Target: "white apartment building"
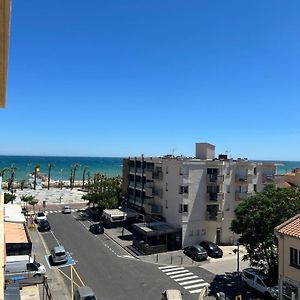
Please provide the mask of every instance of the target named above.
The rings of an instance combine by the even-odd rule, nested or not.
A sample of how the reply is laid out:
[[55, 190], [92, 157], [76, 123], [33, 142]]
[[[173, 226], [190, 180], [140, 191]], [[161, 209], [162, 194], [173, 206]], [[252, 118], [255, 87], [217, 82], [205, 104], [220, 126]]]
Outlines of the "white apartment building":
[[174, 228], [181, 229], [181, 241], [182, 247], [198, 243], [202, 240], [207, 240], [222, 244], [233, 244], [237, 238], [230, 229], [231, 223], [235, 216], [234, 211], [237, 205], [247, 197], [263, 190], [266, 184], [274, 183], [274, 177], [276, 170], [275, 164], [253, 162], [246, 159], [227, 159], [227, 155], [220, 155], [215, 159], [215, 146], [207, 143], [196, 143], [196, 158], [166, 156], [162, 157], [140, 157], [124, 159], [123, 168], [123, 187], [128, 196], [128, 206], [155, 218], [161, 219]]

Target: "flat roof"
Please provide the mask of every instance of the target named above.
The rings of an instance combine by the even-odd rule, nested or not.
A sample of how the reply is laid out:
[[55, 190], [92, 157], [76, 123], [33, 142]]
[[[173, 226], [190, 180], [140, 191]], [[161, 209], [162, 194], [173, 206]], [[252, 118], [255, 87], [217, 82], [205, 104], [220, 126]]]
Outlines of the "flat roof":
[[21, 223], [25, 223], [26, 221], [24, 214], [22, 214], [22, 209], [21, 205], [15, 204], [4, 204], [4, 208], [5, 216], [4, 221], [7, 222]]
[[138, 216], [140, 214], [135, 211], [127, 208], [125, 211], [118, 209], [106, 209], [103, 211], [103, 215], [104, 214], [111, 217], [123, 217], [124, 215], [130, 217]]
[[5, 239], [5, 243], [27, 243], [29, 242], [27, 236], [24, 225], [23, 223], [4, 222]]

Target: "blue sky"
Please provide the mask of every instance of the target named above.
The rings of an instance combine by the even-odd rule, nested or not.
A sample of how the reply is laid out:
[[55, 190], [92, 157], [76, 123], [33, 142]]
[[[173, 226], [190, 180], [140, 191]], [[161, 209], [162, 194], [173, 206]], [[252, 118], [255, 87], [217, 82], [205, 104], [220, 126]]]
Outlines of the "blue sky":
[[217, 153], [229, 150], [232, 157], [246, 157], [253, 159], [299, 160], [300, 136], [299, 116], [300, 108], [300, 5], [299, 1], [256, 0], [217, 1], [205, 0], [189, 1], [167, 0], [115, 0], [111, 1], [93, 0], [84, 1], [54, 0], [49, 1], [31, 0], [14, 0], [12, 10], [7, 98], [7, 108], [0, 110], [0, 118], [2, 126], [0, 154], [106, 156], [161, 155], [173, 152], [177, 155], [194, 155], [194, 143], [203, 141], [215, 144]]

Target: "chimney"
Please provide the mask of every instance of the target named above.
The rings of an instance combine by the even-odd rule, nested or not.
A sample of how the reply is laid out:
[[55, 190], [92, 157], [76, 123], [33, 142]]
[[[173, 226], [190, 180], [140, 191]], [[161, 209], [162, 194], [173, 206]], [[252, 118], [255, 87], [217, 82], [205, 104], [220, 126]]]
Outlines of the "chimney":
[[215, 146], [211, 144], [207, 143], [196, 143], [196, 157], [197, 159], [201, 159], [206, 160], [211, 159], [211, 160], [215, 158]]

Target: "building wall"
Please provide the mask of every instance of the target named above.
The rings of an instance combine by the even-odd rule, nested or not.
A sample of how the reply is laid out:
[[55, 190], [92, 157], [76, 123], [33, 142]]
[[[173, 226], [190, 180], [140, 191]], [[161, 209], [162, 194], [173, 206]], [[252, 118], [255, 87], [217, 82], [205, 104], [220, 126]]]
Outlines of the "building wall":
[[[5, 249], [4, 230], [4, 194], [1, 190], [1, 184], [0, 186], [0, 299], [4, 299], [4, 269], [5, 253]], [[0, 184], [1, 182], [1, 176], [0, 178]]]

